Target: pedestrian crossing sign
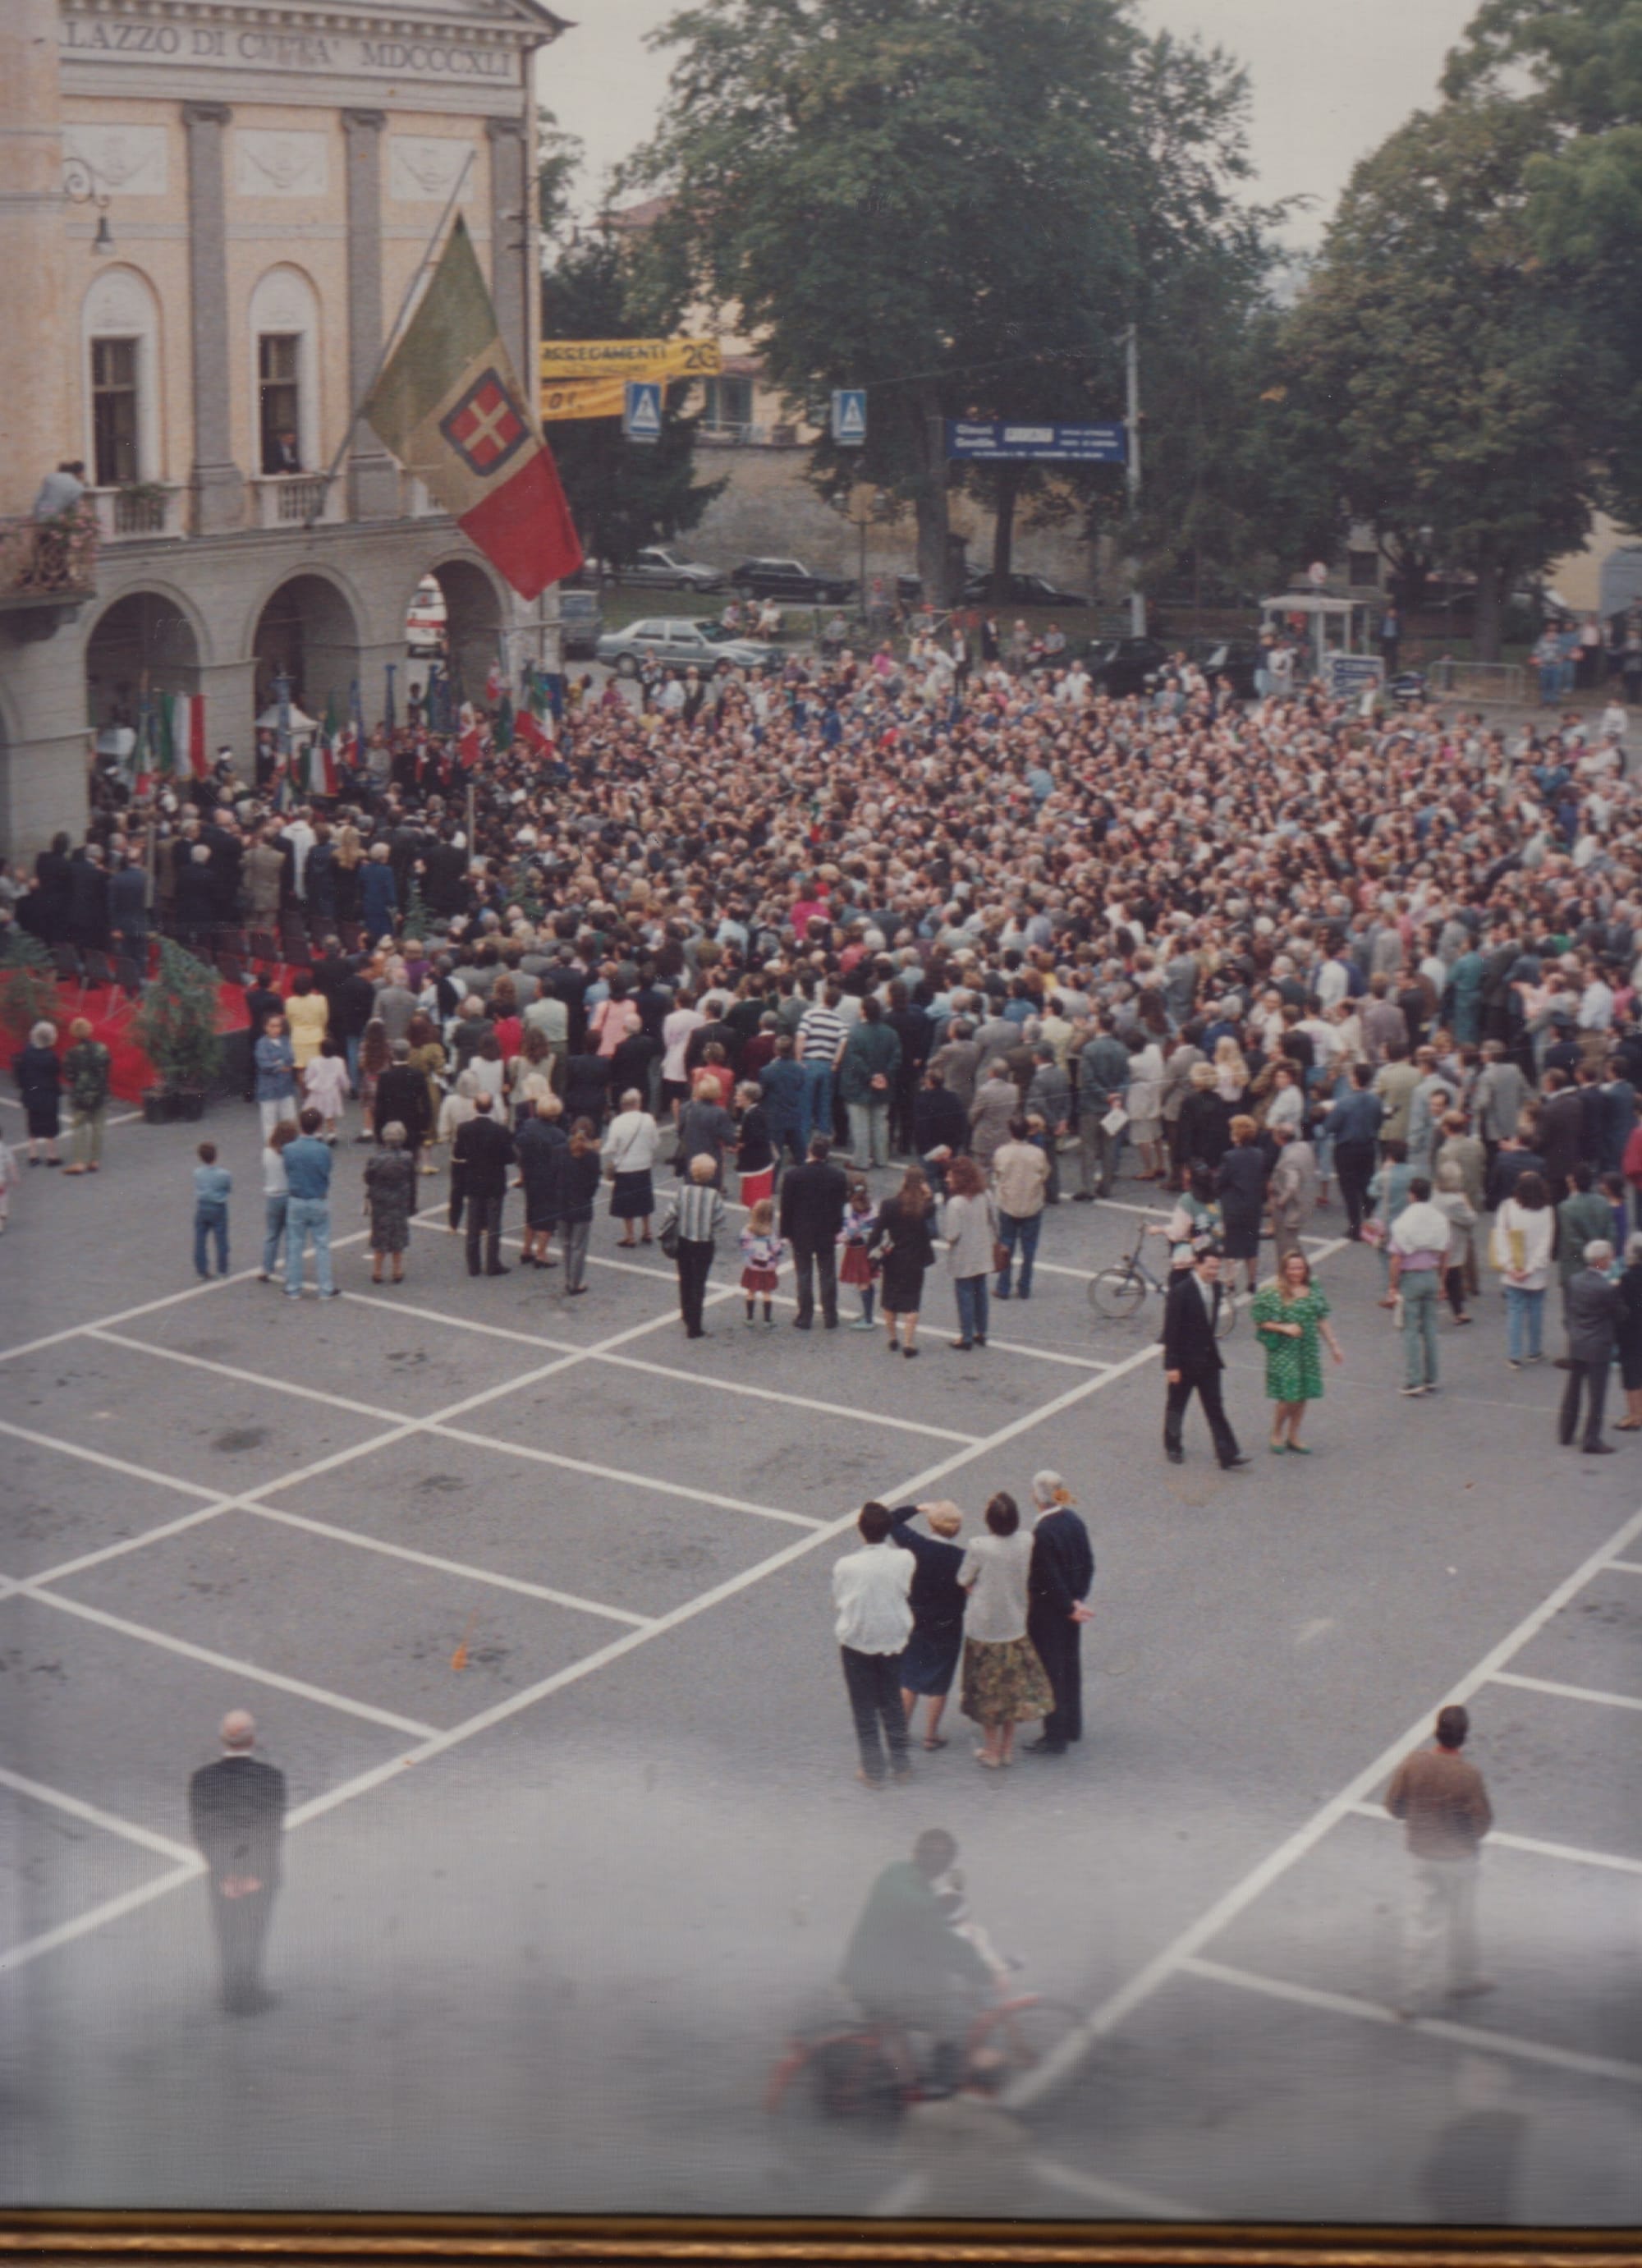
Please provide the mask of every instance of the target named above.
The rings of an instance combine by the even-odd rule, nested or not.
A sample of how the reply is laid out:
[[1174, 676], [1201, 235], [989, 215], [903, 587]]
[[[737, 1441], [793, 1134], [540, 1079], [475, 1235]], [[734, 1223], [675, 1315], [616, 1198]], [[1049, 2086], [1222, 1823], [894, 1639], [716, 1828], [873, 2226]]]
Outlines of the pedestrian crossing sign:
[[658, 381], [629, 381], [625, 387], [624, 435], [630, 440], [654, 444], [660, 439], [662, 422], [661, 384]]
[[865, 389], [841, 389], [833, 391], [831, 397], [831, 432], [835, 445], [864, 446], [866, 434], [866, 398]]

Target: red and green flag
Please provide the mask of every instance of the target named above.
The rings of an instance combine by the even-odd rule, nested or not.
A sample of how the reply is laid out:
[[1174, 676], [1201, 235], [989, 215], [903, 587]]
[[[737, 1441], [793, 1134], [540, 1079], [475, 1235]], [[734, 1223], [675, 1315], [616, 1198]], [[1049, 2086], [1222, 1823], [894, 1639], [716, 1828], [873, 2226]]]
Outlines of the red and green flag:
[[582, 553], [551, 453], [540, 435], [500, 335], [495, 312], [464, 222], [459, 214], [422, 301], [364, 407], [364, 416], [392, 453], [419, 479], [520, 596], [529, 600], [581, 565]]
[[553, 746], [553, 721], [546, 694], [535, 670], [528, 672], [526, 702], [519, 709], [514, 722], [515, 737], [539, 756], [546, 754]]

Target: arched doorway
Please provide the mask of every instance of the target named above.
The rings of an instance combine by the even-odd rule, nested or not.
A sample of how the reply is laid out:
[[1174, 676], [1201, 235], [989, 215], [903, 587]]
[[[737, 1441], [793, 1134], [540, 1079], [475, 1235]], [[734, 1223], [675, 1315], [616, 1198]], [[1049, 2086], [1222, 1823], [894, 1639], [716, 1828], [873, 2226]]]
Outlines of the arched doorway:
[[280, 585], [265, 603], [257, 620], [253, 643], [256, 709], [259, 714], [274, 700], [276, 681], [282, 673], [289, 679], [292, 701], [309, 714], [321, 718], [334, 696], [341, 712], [348, 713], [361, 667], [359, 625], [352, 605], [342, 589], [323, 576], [300, 573]]
[[88, 722], [95, 732], [114, 725], [135, 725], [144, 695], [197, 692], [200, 651], [193, 626], [179, 605], [161, 593], [140, 591], [129, 593], [109, 608], [92, 630], [86, 648]]
[[502, 610], [496, 587], [482, 569], [468, 561], [454, 560], [435, 567], [431, 571], [439, 586], [445, 608], [445, 663], [455, 698], [483, 701], [485, 683], [492, 669], [502, 665]]

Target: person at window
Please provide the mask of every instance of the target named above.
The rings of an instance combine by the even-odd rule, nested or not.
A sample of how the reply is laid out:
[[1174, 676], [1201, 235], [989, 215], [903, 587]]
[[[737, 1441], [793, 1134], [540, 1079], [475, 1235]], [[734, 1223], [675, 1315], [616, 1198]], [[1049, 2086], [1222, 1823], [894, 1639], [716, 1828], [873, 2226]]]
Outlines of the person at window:
[[304, 470], [297, 434], [293, 428], [284, 426], [277, 430], [268, 443], [266, 472], [273, 475], [295, 475]]

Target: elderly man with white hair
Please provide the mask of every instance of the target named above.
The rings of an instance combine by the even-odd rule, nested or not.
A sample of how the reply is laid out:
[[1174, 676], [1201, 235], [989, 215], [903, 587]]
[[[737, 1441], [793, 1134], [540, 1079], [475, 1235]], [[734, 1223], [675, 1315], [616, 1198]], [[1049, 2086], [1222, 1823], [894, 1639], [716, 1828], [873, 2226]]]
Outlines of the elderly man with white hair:
[[1565, 1291], [1565, 1314], [1568, 1344], [1568, 1376], [1559, 1414], [1558, 1436], [1562, 1447], [1572, 1446], [1583, 1397], [1586, 1402], [1586, 1420], [1579, 1447], [1584, 1455], [1614, 1454], [1613, 1447], [1602, 1440], [1602, 1417], [1623, 1299], [1619, 1285], [1609, 1279], [1615, 1252], [1611, 1243], [1600, 1238], [1586, 1242], [1580, 1270], [1569, 1279]]
[[1027, 1744], [1027, 1753], [1049, 1757], [1062, 1756], [1082, 1737], [1080, 1638], [1082, 1625], [1093, 1617], [1086, 1600], [1096, 1571], [1089, 1536], [1065, 1483], [1057, 1472], [1044, 1469], [1033, 1476], [1032, 1493], [1036, 1510], [1028, 1572], [1027, 1634], [1049, 1676], [1055, 1704], [1037, 1741]]
[[222, 2007], [230, 2014], [255, 2014], [273, 2004], [261, 1982], [262, 1957], [275, 1895], [279, 1886], [286, 1793], [283, 1774], [252, 1756], [257, 1729], [249, 1711], [235, 1708], [220, 1725], [221, 1757], [194, 1772], [188, 1787], [191, 1831], [207, 1866], [212, 1918], [220, 1957]]

